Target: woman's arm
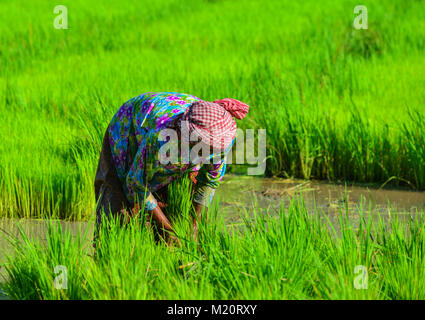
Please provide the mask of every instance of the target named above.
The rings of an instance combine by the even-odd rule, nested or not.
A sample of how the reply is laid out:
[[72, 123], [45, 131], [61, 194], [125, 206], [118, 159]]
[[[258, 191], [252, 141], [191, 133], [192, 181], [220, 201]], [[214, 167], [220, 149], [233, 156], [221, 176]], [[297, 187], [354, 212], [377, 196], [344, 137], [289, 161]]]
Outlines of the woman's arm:
[[158, 206], [152, 210], [148, 210], [149, 215], [157, 222], [160, 227], [161, 228], [171, 232], [175, 232], [174, 231], [170, 222], [163, 212], [161, 208]]
[[[198, 222], [207, 222], [207, 214], [208, 208], [213, 198], [215, 191], [219, 185], [223, 176], [225, 175], [226, 164], [224, 160], [216, 164], [205, 164], [202, 166], [196, 179], [197, 179], [194, 192], [193, 203], [195, 210], [195, 215], [193, 223], [193, 234], [195, 241], [198, 239]], [[205, 213], [205, 217], [202, 216], [203, 211]]]
[[152, 193], [149, 193], [149, 195], [145, 200], [145, 208], [147, 209], [149, 220], [152, 218], [158, 225], [162, 230], [165, 230], [170, 232], [174, 232], [174, 230], [169, 220], [165, 215], [162, 210], [161, 202], [160, 204], [155, 198]]

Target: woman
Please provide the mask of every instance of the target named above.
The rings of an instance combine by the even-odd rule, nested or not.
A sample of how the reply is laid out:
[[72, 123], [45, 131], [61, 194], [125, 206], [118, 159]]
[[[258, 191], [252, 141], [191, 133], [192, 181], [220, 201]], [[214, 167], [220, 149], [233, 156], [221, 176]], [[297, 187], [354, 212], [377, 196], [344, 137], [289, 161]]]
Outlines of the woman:
[[[228, 98], [209, 102], [188, 94], [167, 92], [165, 93], [145, 93], [129, 100], [115, 114], [105, 133], [95, 181], [95, 192], [97, 204], [96, 215], [97, 231], [102, 221], [102, 210], [107, 218], [112, 214], [118, 214], [122, 218], [128, 215], [126, 208], [133, 214], [139, 210], [139, 201], [144, 201], [143, 206], [153, 220], [164, 230], [173, 232], [173, 228], [162, 210], [167, 205], [163, 202], [167, 193], [167, 185], [187, 172], [191, 173], [194, 184], [193, 202], [198, 220], [204, 207], [208, 207], [226, 169], [225, 156], [232, 146], [236, 131], [236, 124], [234, 117], [238, 119], [244, 118], [250, 107], [237, 100]], [[210, 154], [200, 156], [180, 147], [188, 140], [188, 146], [192, 151], [198, 142], [189, 140], [194, 137], [200, 139], [201, 147], [207, 146]], [[178, 148], [174, 161], [163, 161], [169, 153]], [[164, 132], [168, 132], [175, 129], [177, 139], [172, 139], [172, 134], [164, 138]], [[195, 237], [197, 226], [195, 217], [194, 223]]]

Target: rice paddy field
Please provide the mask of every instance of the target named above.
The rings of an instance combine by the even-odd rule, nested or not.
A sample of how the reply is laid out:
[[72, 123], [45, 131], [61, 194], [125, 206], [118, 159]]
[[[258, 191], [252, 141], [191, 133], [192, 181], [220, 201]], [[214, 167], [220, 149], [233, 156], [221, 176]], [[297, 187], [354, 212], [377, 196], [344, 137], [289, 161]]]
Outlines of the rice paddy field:
[[[409, 219], [398, 219], [398, 212], [390, 209], [377, 221], [371, 218], [369, 209], [359, 209], [360, 222], [352, 223], [342, 207], [338, 220], [331, 222], [319, 211], [307, 209], [300, 198], [271, 216], [265, 207], [251, 206], [238, 226], [230, 226], [221, 220], [223, 209], [216, 205], [209, 223], [203, 225], [198, 243], [187, 237], [183, 222], [180, 231], [181, 244], [171, 247], [155, 241], [151, 233], [134, 221], [124, 230], [113, 224], [111, 233], [95, 255], [91, 251], [91, 235], [83, 230], [74, 238], [53, 220], [92, 221], [95, 205], [93, 182], [103, 135], [112, 116], [125, 101], [144, 92], [165, 91], [186, 92], [207, 100], [230, 97], [246, 102], [251, 107], [246, 119], [237, 123], [241, 129], [267, 129], [267, 150], [266, 177], [311, 179], [401, 187], [423, 192], [425, 186], [425, 2], [396, 0], [362, 1], [368, 11], [368, 29], [357, 30], [353, 27], [355, 0], [262, 1], [221, 0], [199, 1], [174, 0], [140, 1], [61, 1], [68, 10], [68, 29], [54, 29], [54, 1], [0, 1], [0, 111], [2, 115], [0, 130], [0, 218], [44, 218], [49, 229], [47, 241], [41, 242], [24, 237], [9, 239], [17, 250], [5, 266], [9, 279], [3, 286], [11, 299], [31, 299], [421, 299], [425, 298], [424, 263], [423, 209]], [[53, 269], [57, 265], [69, 266], [69, 289], [57, 290], [53, 285]], [[176, 201], [174, 210], [181, 221], [191, 213], [184, 190], [173, 190]], [[354, 267], [365, 266], [369, 276], [368, 289], [354, 288]], [[246, 167], [231, 165], [229, 172], [246, 174]]]
[[[20, 240], [10, 239], [16, 247], [15, 255], [5, 266], [10, 279], [2, 286], [12, 299], [236, 299], [423, 299], [425, 295], [423, 258], [424, 253], [423, 213], [418, 218], [407, 221], [407, 228], [395, 215], [388, 224], [381, 220], [372, 224], [366, 212], [361, 212], [362, 223], [354, 228], [347, 217], [342, 213], [339, 222], [333, 225], [318, 213], [313, 217], [307, 212], [299, 198], [288, 210], [282, 209], [277, 219], [257, 210], [245, 218], [243, 230], [236, 225], [224, 227], [223, 221], [217, 218], [217, 214], [210, 214], [208, 223], [201, 224], [198, 243], [192, 240], [187, 225], [190, 220], [181, 218], [177, 228], [182, 244], [171, 246], [155, 242], [152, 232], [141, 226], [140, 221], [133, 220], [126, 228], [121, 228], [115, 220], [110, 223], [108, 233], [101, 233], [96, 254], [87, 254], [90, 236], [83, 228], [75, 237], [55, 221], [46, 220], [47, 230], [46, 241], [37, 241], [22, 232]], [[57, 266], [66, 267], [66, 287], [61, 287], [63, 272], [58, 272]]]

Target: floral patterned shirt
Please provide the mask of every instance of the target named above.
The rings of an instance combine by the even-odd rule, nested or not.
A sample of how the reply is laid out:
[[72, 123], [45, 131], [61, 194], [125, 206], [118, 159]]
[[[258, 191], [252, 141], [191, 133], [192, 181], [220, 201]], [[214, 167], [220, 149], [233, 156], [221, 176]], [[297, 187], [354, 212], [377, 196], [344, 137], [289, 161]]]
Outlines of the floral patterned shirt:
[[124, 191], [131, 205], [134, 205], [136, 198], [145, 200], [145, 209], [152, 210], [158, 205], [152, 193], [160, 189], [188, 171], [198, 171], [194, 197], [195, 202], [208, 206], [211, 201], [215, 191], [225, 173], [226, 164], [224, 159], [233, 143], [220, 155], [214, 154], [209, 155], [208, 159], [220, 156], [221, 161], [211, 161], [207, 163], [194, 164], [192, 160], [190, 164], [174, 163], [162, 164], [160, 160], [160, 148], [166, 143], [161, 135], [161, 130], [166, 128], [194, 102], [200, 100], [200, 98], [187, 94], [171, 92], [163, 93], [145, 93], [131, 99], [121, 106], [112, 119], [109, 128], [109, 142], [115, 166]]

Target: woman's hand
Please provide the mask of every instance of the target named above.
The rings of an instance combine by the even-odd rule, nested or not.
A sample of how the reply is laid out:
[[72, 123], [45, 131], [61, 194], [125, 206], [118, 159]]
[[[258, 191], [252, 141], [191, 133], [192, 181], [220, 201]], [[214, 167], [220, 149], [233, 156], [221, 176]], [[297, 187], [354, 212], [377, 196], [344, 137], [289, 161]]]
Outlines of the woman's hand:
[[181, 246], [181, 242], [179, 238], [173, 233], [168, 233], [167, 238], [166, 244], [172, 247], [176, 245]]
[[157, 206], [152, 210], [148, 211], [149, 214], [151, 214], [153, 219], [158, 223], [159, 227], [168, 231], [173, 231], [173, 229], [170, 222], [163, 212], [162, 209], [158, 206]]

